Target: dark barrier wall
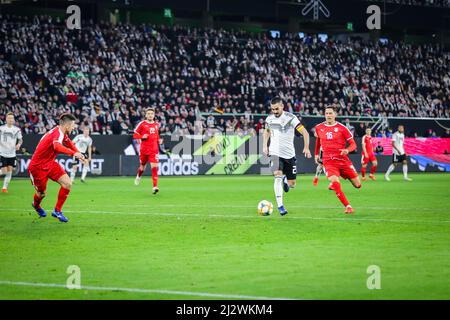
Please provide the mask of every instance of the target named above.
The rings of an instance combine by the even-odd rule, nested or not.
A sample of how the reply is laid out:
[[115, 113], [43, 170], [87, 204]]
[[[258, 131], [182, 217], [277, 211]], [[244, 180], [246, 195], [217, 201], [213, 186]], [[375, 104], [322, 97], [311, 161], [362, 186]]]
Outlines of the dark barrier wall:
[[[216, 166], [209, 164], [202, 164], [194, 159], [182, 159], [178, 157], [174, 159], [164, 157], [160, 159], [159, 172], [159, 176], [187, 176], [211, 174], [241, 174], [239, 164], [227, 166], [220, 166], [211, 173], [211, 170]], [[95, 157], [91, 163], [90, 170], [87, 176], [135, 176], [139, 165], [139, 158], [136, 156], [107, 155]], [[270, 170], [267, 159], [262, 159], [256, 162], [247, 169], [243, 174], [270, 174]], [[313, 160], [300, 157], [297, 160], [297, 169], [299, 174], [315, 172], [316, 166]], [[27, 172], [30, 156], [22, 156], [18, 158], [18, 164], [15, 175], [21, 177], [29, 177]], [[392, 156], [377, 156], [378, 162], [378, 173], [384, 173], [391, 163]], [[69, 173], [73, 163], [72, 158], [62, 157], [58, 157], [56, 161]], [[359, 155], [350, 155], [350, 158], [359, 173], [361, 167]], [[409, 172], [420, 172], [418, 165], [414, 164], [409, 161]], [[426, 172], [441, 172], [436, 166], [426, 166]], [[149, 166], [144, 175], [148, 176], [151, 175]], [[401, 166], [398, 166], [396, 171], [401, 172]], [[81, 172], [80, 167], [77, 176], [79, 179]]]

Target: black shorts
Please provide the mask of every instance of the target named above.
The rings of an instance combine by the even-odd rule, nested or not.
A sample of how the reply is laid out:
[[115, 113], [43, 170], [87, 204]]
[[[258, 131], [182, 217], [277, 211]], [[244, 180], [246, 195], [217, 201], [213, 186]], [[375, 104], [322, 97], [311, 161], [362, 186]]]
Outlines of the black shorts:
[[286, 159], [276, 156], [270, 156], [270, 164], [272, 172], [273, 172], [281, 170], [288, 180], [295, 180], [296, 178], [297, 171], [296, 162], [296, 158], [294, 157], [290, 159]]
[[401, 155], [399, 155], [393, 154], [393, 158], [392, 162], [395, 163], [400, 163], [406, 160], [406, 156], [405, 154]]
[[[79, 166], [83, 164], [81, 161], [82, 160], [76, 159], [78, 158], [73, 157], [73, 165], [75, 165]], [[85, 158], [88, 159], [88, 153], [82, 153]]]
[[5, 157], [0, 157], [0, 168], [10, 166], [15, 168], [17, 166], [16, 163], [16, 157], [9, 158]]

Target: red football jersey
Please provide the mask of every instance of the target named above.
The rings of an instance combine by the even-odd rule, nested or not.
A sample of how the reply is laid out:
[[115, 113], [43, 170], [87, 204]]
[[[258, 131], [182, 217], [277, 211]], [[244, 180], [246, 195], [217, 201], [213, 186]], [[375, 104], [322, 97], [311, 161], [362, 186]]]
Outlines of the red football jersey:
[[329, 125], [324, 122], [317, 125], [315, 130], [318, 138], [320, 142], [323, 152], [323, 161], [338, 159], [336, 160], [348, 159], [348, 155], [342, 156], [340, 155], [341, 151], [339, 150], [346, 148], [347, 142], [353, 138], [353, 136], [349, 129], [341, 123], [337, 122], [333, 125]]
[[[363, 139], [364, 139], [366, 151], [369, 156], [373, 154], [373, 148], [372, 141], [372, 137], [370, 136], [365, 135]], [[362, 154], [364, 155], [364, 150], [362, 150]]]
[[147, 139], [143, 140], [141, 139], [140, 149], [140, 153], [148, 155], [153, 154], [157, 154], [159, 151], [159, 129], [160, 125], [156, 122], [150, 123], [147, 121], [141, 121], [136, 128], [134, 132], [137, 136], [141, 137], [146, 134], [148, 135]]
[[55, 148], [55, 143], [59, 143], [64, 145], [68, 148], [76, 152], [78, 151], [68, 136], [63, 133], [58, 126], [57, 126], [45, 134], [41, 139], [31, 159], [29, 166], [38, 168], [44, 170], [48, 169], [53, 161], [55, 161], [58, 152]]

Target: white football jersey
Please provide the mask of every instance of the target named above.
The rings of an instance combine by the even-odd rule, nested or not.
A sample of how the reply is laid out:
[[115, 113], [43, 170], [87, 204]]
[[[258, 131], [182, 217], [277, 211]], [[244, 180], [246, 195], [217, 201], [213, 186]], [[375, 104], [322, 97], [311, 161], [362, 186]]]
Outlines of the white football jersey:
[[91, 137], [90, 136], [86, 137], [82, 134], [78, 134], [74, 139], [73, 142], [78, 150], [82, 153], [86, 153], [89, 147], [91, 146], [93, 141]]
[[397, 131], [392, 136], [392, 141], [394, 141], [396, 148], [402, 153], [398, 153], [398, 152], [394, 147], [393, 149], [393, 153], [396, 155], [401, 155], [405, 154], [404, 145], [404, 140], [405, 138], [404, 133], [401, 133]]
[[266, 118], [266, 125], [269, 130], [271, 134], [270, 136], [269, 155], [274, 155], [286, 159], [290, 159], [296, 156], [294, 144], [295, 129], [300, 123], [299, 119], [293, 114], [285, 111], [278, 117], [272, 114]]
[[20, 128], [15, 126], [9, 127], [6, 125], [2, 125], [4, 126], [0, 126], [0, 156], [10, 158], [16, 157], [16, 146], [19, 140], [22, 140], [22, 134]]

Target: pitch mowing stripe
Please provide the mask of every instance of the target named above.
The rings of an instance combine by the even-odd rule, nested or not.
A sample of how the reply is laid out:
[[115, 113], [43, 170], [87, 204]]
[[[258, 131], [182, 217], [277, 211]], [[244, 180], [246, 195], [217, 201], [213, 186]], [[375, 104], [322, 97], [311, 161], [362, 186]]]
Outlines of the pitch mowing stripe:
[[[94, 210], [90, 211], [80, 210], [65, 210], [66, 213], [97, 214], [107, 214], [130, 215], [144, 215], [168, 217], [174, 217], [179, 219], [185, 217], [212, 218], [239, 219], [253, 219], [258, 218], [265, 219], [269, 218], [268, 216], [264, 217], [256, 216], [227, 215], [221, 214], [206, 214], [184, 213], [172, 213], [150, 212], [135, 212], [113, 211], [102, 211]], [[349, 216], [342, 218], [318, 217], [298, 216], [289, 216], [282, 219], [308, 220], [337, 221], [359, 222], [363, 221], [370, 222], [383, 222], [406, 223], [420, 223], [443, 224], [450, 224], [450, 220], [416, 220], [394, 219], [360, 218], [353, 218]], [[4, 211], [18, 211], [15, 209], [4, 209]], [[23, 212], [28, 212], [31, 210], [23, 209]]]
[[[299, 299], [276, 297], [252, 296], [248, 295], [224, 294], [201, 292], [179, 291], [168, 290], [152, 289], [130, 288], [110, 287], [88, 286], [81, 286], [81, 289], [71, 289], [74, 290], [82, 290], [105, 291], [118, 291], [136, 293], [147, 293], [152, 294], [152, 293], [168, 295], [177, 295], [194, 296], [214, 298], [237, 299], [260, 300], [299, 300]], [[35, 287], [56, 288], [61, 288], [68, 289], [66, 285], [53, 283], [44, 283], [22, 282], [8, 281], [0, 280], [0, 285], [23, 286]]]

